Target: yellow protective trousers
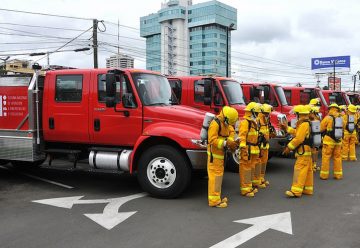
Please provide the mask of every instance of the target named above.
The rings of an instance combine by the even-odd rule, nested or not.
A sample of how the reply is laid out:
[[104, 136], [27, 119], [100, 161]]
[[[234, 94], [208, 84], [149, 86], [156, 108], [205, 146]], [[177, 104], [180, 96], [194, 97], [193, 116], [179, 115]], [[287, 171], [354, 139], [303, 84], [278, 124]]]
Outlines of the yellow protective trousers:
[[261, 183], [261, 168], [259, 154], [252, 154], [251, 158], [250, 156], [252, 171], [251, 177], [252, 183], [252, 185], [255, 187], [259, 186]]
[[210, 157], [209, 155], [208, 157], [207, 169], [208, 175], [208, 200], [209, 206], [215, 206], [221, 203], [221, 190], [224, 171], [224, 161], [223, 159], [213, 158], [213, 162], [211, 164]]
[[265, 178], [266, 168], [268, 160], [269, 150], [267, 149], [261, 149], [261, 154], [260, 161], [261, 171], [260, 173], [261, 183], [264, 183], [266, 181]]
[[342, 144], [342, 159], [345, 160], [357, 161], [356, 154], [356, 141], [357, 137], [355, 136], [358, 134], [354, 133], [352, 134], [345, 134], [344, 137]]
[[252, 182], [252, 170], [254, 162], [255, 162], [255, 164], [258, 159], [259, 155], [257, 154], [251, 154], [249, 160], [247, 157], [243, 156], [242, 157], [240, 153], [240, 163], [239, 167], [240, 183], [240, 190], [242, 195], [245, 195], [253, 191]]
[[340, 179], [343, 177], [342, 166], [341, 148], [341, 144], [335, 145], [327, 144], [323, 144], [322, 151], [322, 162], [320, 174], [320, 178], [323, 179], [328, 179], [329, 175], [330, 159], [333, 158], [334, 162], [333, 168], [334, 172], [334, 178], [336, 179]]
[[302, 156], [298, 156], [295, 163], [294, 167], [293, 182], [291, 187], [291, 191], [293, 192], [295, 196], [299, 197], [303, 194], [313, 195], [313, 178], [312, 159], [311, 155], [304, 155]]

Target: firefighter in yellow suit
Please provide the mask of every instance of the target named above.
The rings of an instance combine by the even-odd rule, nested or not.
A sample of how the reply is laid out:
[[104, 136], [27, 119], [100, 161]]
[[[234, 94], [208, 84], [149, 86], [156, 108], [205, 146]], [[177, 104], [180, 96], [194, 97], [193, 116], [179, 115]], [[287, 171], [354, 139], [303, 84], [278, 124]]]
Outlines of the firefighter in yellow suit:
[[294, 113], [298, 116], [298, 120], [296, 125], [296, 129], [287, 126], [286, 124], [281, 126], [290, 134], [294, 136], [294, 137], [288, 144], [283, 153], [284, 155], [288, 155], [290, 151], [294, 151], [295, 153], [296, 160], [294, 168], [293, 182], [290, 190], [284, 193], [289, 197], [301, 197], [302, 194], [313, 195], [313, 176], [312, 159], [310, 143], [310, 139], [311, 129], [309, 121], [310, 107], [309, 105], [298, 105], [294, 107]]
[[269, 150], [269, 141], [271, 136], [271, 138], [275, 137], [275, 130], [273, 126], [271, 125], [270, 120], [270, 114], [273, 110], [272, 106], [268, 104], [263, 104], [261, 107], [261, 113], [258, 114], [259, 134], [260, 157], [259, 162], [256, 166], [255, 171], [261, 170], [260, 171], [260, 183], [259, 188], [264, 188], [269, 185], [269, 181], [266, 180], [265, 177], [266, 168], [268, 160]]
[[[319, 114], [320, 108], [318, 106], [314, 106], [310, 105], [311, 107], [310, 115], [309, 117], [310, 121], [321, 121], [320, 115]], [[320, 170], [320, 166], [319, 168], [317, 164], [318, 158], [318, 153], [319, 147], [312, 147], [312, 153], [313, 169], [314, 171], [319, 170]]]
[[360, 143], [360, 105], [355, 106], [357, 107], [357, 115], [356, 113], [357, 119], [356, 127], [357, 131], [357, 137], [356, 144], [359, 145]]
[[334, 104], [329, 105], [329, 111], [327, 116], [321, 121], [320, 130], [322, 133], [326, 133], [323, 139], [322, 156], [322, 163], [320, 173], [320, 178], [324, 180], [328, 179], [329, 175], [330, 159], [333, 158], [334, 162], [334, 179], [342, 179], [343, 176], [342, 167], [341, 147], [342, 143], [341, 139], [337, 140], [333, 137], [332, 132], [334, 132], [333, 128], [333, 124], [334, 118], [340, 117], [340, 107], [336, 103], [332, 103]]
[[224, 157], [227, 149], [234, 151], [237, 149], [238, 145], [234, 140], [235, 131], [234, 130], [234, 126], [238, 119], [238, 111], [231, 107], [225, 106], [221, 111], [209, 125], [208, 134], [208, 145], [207, 149], [208, 159], [207, 165], [208, 177], [208, 202], [209, 206], [223, 208], [227, 207], [227, 197], [221, 198], [221, 189], [223, 177], [224, 169]]
[[[355, 128], [355, 126], [358, 120], [356, 113], [357, 113], [357, 107], [354, 105], [350, 104], [347, 108], [346, 114], [343, 117], [343, 122], [345, 127], [344, 131], [344, 135], [342, 147], [342, 160], [345, 160], [356, 161], [356, 149], [355, 145], [357, 137], [357, 132]], [[349, 121], [349, 116], [352, 116], [354, 119], [354, 127], [353, 131], [349, 130], [348, 119]]]
[[258, 125], [256, 120], [257, 116], [258, 109], [261, 108], [259, 104], [255, 102], [250, 102], [246, 107], [244, 116], [240, 123], [239, 129], [240, 149], [240, 161], [239, 165], [240, 183], [240, 187], [241, 195], [249, 197], [253, 197], [257, 190], [253, 188], [253, 180], [259, 180], [258, 182], [256, 181], [254, 187], [256, 184], [260, 184], [260, 179], [252, 179], [252, 170], [254, 170], [255, 166], [258, 162], [259, 158], [260, 150], [258, 146]]

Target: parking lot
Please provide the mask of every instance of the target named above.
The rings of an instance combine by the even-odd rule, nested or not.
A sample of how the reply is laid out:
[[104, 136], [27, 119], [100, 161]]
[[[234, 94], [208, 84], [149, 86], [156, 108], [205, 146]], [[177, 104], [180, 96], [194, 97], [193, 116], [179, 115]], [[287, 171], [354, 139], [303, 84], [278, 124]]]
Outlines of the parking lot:
[[[87, 169], [85, 162], [80, 164], [78, 169], [71, 171], [71, 164], [60, 160], [55, 161], [50, 169], [45, 163], [42, 168], [33, 170], [21, 170], [13, 168], [10, 164], [0, 167], [0, 233], [1, 247], [210, 247], [218, 244], [216, 247], [360, 247], [360, 189], [359, 185], [360, 169], [360, 162], [343, 162], [344, 179], [339, 181], [332, 180], [320, 181], [317, 171], [315, 178], [315, 194], [297, 199], [287, 199], [283, 193], [291, 186], [294, 159], [272, 158], [268, 167], [268, 178], [271, 184], [269, 188], [263, 189], [253, 199], [240, 197], [238, 173], [225, 172], [223, 194], [229, 197], [229, 207], [225, 209], [211, 208], [207, 206], [207, 179], [202, 175], [195, 175], [191, 186], [180, 198], [171, 200], [157, 199], [143, 194], [136, 177], [123, 174], [90, 172], [82, 169]], [[263, 217], [258, 219], [244, 220], [256, 217]], [[232, 240], [227, 238], [237, 234]], [[356, 154], [360, 156], [359, 147]]]

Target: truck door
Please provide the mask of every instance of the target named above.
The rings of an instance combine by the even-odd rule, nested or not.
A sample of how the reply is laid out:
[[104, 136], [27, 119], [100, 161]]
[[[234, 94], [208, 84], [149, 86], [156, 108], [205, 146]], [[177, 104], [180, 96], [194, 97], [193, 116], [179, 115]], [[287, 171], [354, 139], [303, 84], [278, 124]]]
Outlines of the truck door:
[[225, 105], [223, 95], [221, 90], [214, 79], [210, 78], [202, 78], [204, 79], [194, 80], [193, 83], [193, 96], [194, 102], [193, 106], [199, 109], [217, 114], [221, 109]]
[[105, 100], [106, 94], [106, 87], [105, 74], [100, 74], [95, 72], [92, 76], [91, 97], [91, 105], [90, 110], [92, 114], [90, 125], [91, 142], [95, 144], [125, 146], [133, 146], [142, 132], [142, 110], [138, 100], [135, 95], [135, 90], [132, 85], [127, 74], [122, 74], [117, 76], [116, 89], [116, 104], [115, 108], [107, 108]]
[[46, 85], [47, 89], [46, 100], [44, 97], [44, 108], [47, 108], [46, 115], [44, 115], [43, 123], [45, 139], [49, 141], [64, 142], [89, 143], [89, 112], [88, 108], [89, 104], [89, 96], [90, 74], [86, 72], [82, 73], [68, 71], [64, 73], [49, 73], [46, 77]]
[[184, 104], [184, 100], [182, 98], [183, 93], [182, 82], [180, 79], [168, 79], [169, 82], [172, 90], [175, 95], [177, 99], [179, 104]]

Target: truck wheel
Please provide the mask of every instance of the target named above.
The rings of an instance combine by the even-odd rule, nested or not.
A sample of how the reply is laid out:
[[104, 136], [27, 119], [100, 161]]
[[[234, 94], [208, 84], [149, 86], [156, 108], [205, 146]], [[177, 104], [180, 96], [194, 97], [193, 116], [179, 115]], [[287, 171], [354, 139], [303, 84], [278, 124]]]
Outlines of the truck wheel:
[[19, 169], [32, 169], [40, 167], [40, 165], [44, 163], [45, 159], [37, 161], [34, 162], [22, 161], [11, 161], [12, 166]]
[[226, 168], [227, 170], [235, 173], [239, 173], [239, 162], [238, 151], [234, 152], [236, 153], [228, 153], [227, 155]]
[[143, 189], [154, 196], [162, 198], [174, 198], [180, 195], [190, 183], [191, 179], [191, 169], [185, 157], [176, 149], [167, 145], [158, 145], [148, 149], [141, 155], [138, 166], [138, 180]]

